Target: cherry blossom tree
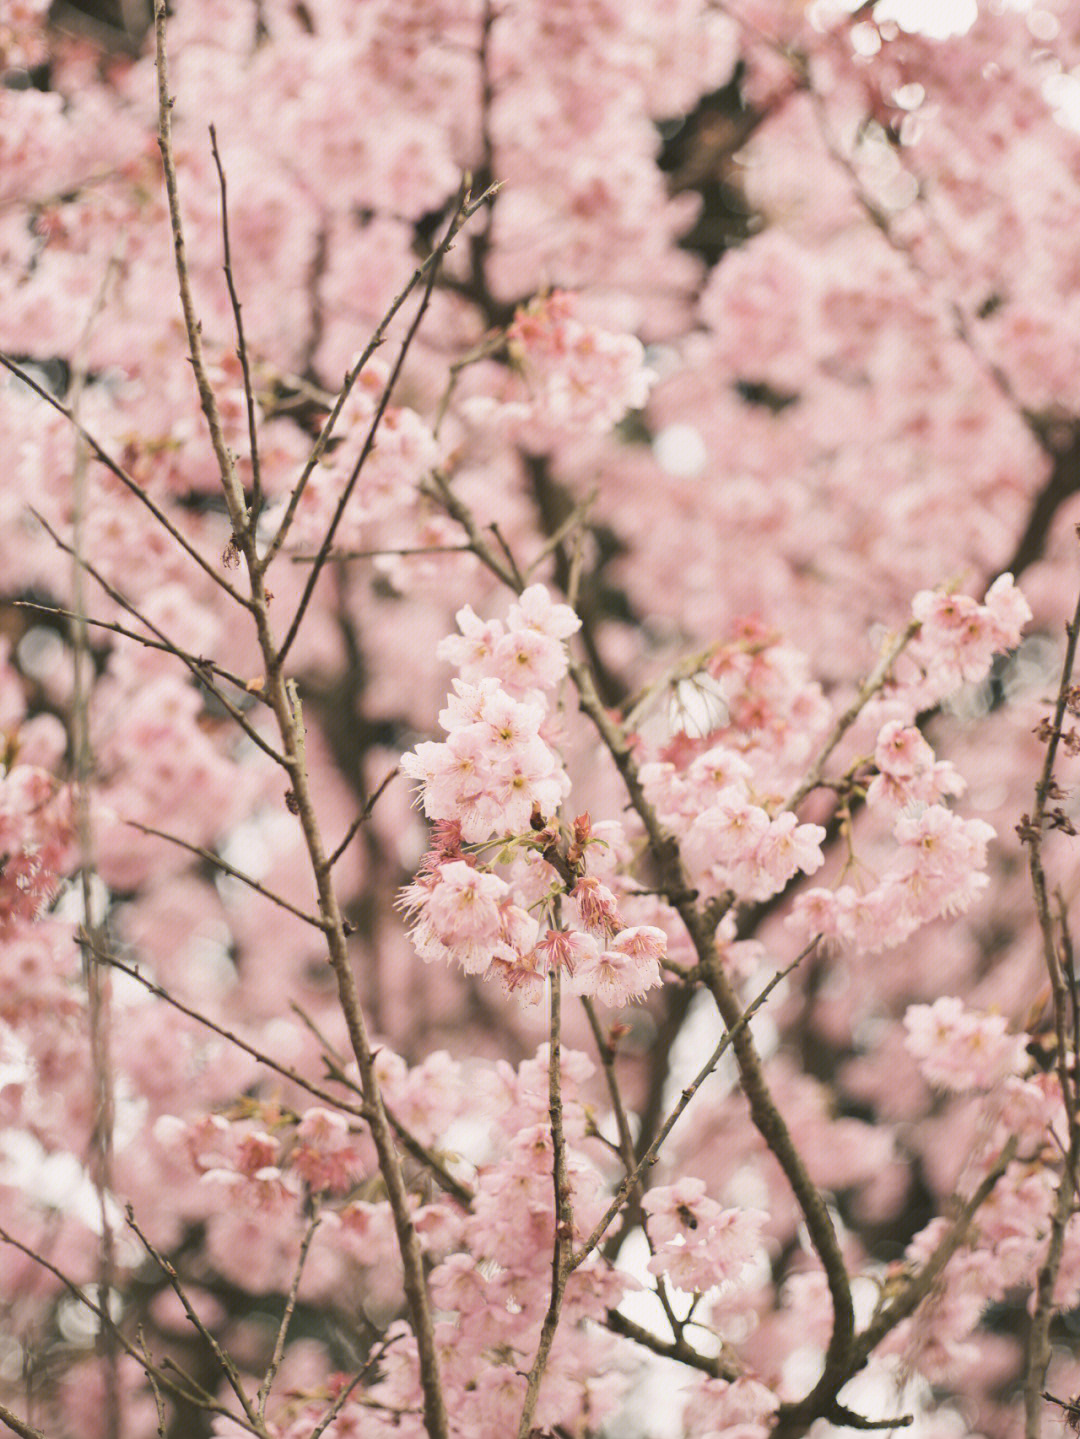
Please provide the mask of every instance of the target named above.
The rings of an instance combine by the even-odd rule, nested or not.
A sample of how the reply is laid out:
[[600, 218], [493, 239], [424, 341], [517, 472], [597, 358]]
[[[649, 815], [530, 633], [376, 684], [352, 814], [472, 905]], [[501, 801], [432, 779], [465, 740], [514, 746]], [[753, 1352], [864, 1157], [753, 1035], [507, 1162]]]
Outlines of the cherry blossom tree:
[[154, 0], [151, 6], [8, 0], [0, 8], [0, 507], [0, 1424], [24, 1439], [363, 1438], [767, 1439], [905, 1427], [917, 1439], [1034, 1439], [1080, 1420], [1080, 1024], [1073, 943], [1080, 590], [1080, 6], [1073, 0], [358, 0]]

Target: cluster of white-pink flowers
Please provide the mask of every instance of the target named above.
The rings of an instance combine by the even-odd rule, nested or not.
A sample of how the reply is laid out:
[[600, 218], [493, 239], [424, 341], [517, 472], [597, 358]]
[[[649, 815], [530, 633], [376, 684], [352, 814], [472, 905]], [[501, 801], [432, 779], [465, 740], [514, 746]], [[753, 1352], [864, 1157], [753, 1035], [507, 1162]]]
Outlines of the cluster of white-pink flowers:
[[912, 601], [912, 615], [920, 624], [920, 630], [911, 648], [910, 655], [922, 665], [933, 698], [943, 697], [964, 683], [976, 683], [984, 679], [995, 655], [1010, 650], [1018, 644], [1024, 627], [1032, 619], [1032, 611], [1011, 575], [1007, 573], [997, 578], [987, 592], [983, 604], [964, 594], [936, 591], [920, 591]]
[[645, 350], [636, 336], [606, 330], [579, 319], [575, 295], [556, 290], [519, 309], [506, 335], [514, 372], [505, 383], [501, 403], [479, 395], [464, 407], [475, 421], [492, 420], [522, 434], [548, 435], [575, 432], [602, 434], [623, 419], [628, 411], [643, 407], [655, 376], [645, 363]]
[[697, 756], [682, 771], [671, 761], [653, 761], [641, 767], [641, 780], [663, 823], [682, 836], [682, 852], [697, 882], [714, 892], [730, 889], [746, 900], [763, 900], [781, 891], [797, 872], [812, 874], [823, 864], [821, 845], [827, 832], [817, 824], [801, 824], [793, 812], [785, 811], [773, 817], [755, 795], [753, 767], [736, 751], [718, 745]]
[[956, 1092], [990, 1089], [1001, 1084], [1008, 1076], [1018, 1074], [1025, 1066], [1025, 1035], [1009, 1033], [1008, 1019], [1003, 1014], [978, 1012], [969, 1008], [956, 996], [943, 996], [930, 1005], [913, 1005], [908, 1008], [905, 1019], [907, 1049], [918, 1062], [925, 1078], [933, 1085]]
[[569, 782], [560, 760], [540, 735], [548, 713], [545, 692], [554, 688], [566, 673], [567, 663], [563, 641], [581, 626], [569, 605], [553, 603], [544, 586], [531, 586], [511, 608], [506, 627], [497, 621], [482, 623], [468, 606], [457, 615], [461, 633], [441, 643], [438, 654], [461, 667], [465, 677], [453, 680], [453, 692], [438, 719], [448, 738], [442, 742], [423, 742], [401, 760], [403, 771], [422, 785], [424, 811], [431, 820], [455, 822], [467, 843], [480, 843], [495, 835], [515, 834], [528, 829], [535, 806], [543, 816], [552, 816], [569, 793]]
[[795, 898], [789, 923], [803, 932], [855, 945], [866, 953], [900, 944], [929, 921], [965, 911], [986, 888], [987, 846], [996, 833], [984, 820], [957, 815], [945, 802], [965, 792], [965, 781], [950, 763], [939, 760], [917, 726], [895, 715], [898, 709], [908, 716], [955, 690], [960, 684], [984, 681], [995, 656], [1015, 647], [1032, 612], [1008, 573], [994, 581], [982, 604], [963, 594], [924, 591], [915, 597], [912, 612], [920, 627], [902, 662], [897, 683], [880, 704], [890, 716], [879, 728], [873, 746], [872, 775], [864, 790], [868, 808], [888, 824], [892, 851], [886, 866], [875, 863], [874, 881], [810, 889]]
[[46, 770], [33, 765], [16, 764], [0, 775], [0, 922], [36, 919], [55, 893], [61, 873], [69, 861], [73, 829], [69, 795]]
[[[424, 811], [436, 823], [435, 842], [414, 883], [404, 889], [398, 903], [409, 919], [412, 943], [421, 959], [459, 964], [466, 973], [496, 977], [525, 1000], [538, 1001], [553, 969], [565, 974], [571, 991], [618, 1007], [661, 983], [660, 963], [666, 953], [666, 934], [656, 926], [624, 924], [613, 891], [583, 870], [583, 855], [594, 839], [587, 814], [573, 821], [576, 870], [572, 885], [542, 858], [546, 846], [558, 842], [557, 811], [571, 789], [562, 761], [541, 734], [549, 715], [547, 695], [568, 673], [564, 642], [581, 624], [569, 606], [554, 602], [543, 585], [527, 588], [510, 609], [506, 622], [480, 619], [469, 606], [458, 613], [459, 633], [441, 642], [438, 653], [461, 670], [440, 721], [448, 739], [421, 743], [401, 760], [404, 772], [419, 783]], [[506, 878], [483, 860], [481, 851], [494, 839], [514, 854]], [[557, 922], [547, 900], [561, 888], [578, 923], [569, 927]], [[551, 925], [544, 925], [534, 911], [550, 910]]]
[[892, 832], [896, 847], [894, 862], [875, 884], [861, 890], [848, 882], [833, 889], [813, 888], [795, 898], [789, 923], [805, 933], [853, 944], [865, 952], [896, 946], [929, 921], [966, 910], [989, 883], [985, 874], [987, 847], [996, 832], [983, 820], [963, 818], [941, 804], [907, 809], [897, 817]]
[[648, 1234], [655, 1252], [648, 1265], [649, 1272], [664, 1276], [678, 1287], [689, 1292], [704, 1292], [736, 1283], [761, 1249], [761, 1234], [769, 1216], [762, 1211], [749, 1209], [726, 1209], [707, 1196], [704, 1181], [686, 1176], [670, 1186], [654, 1188], [646, 1194], [641, 1204], [648, 1217]]

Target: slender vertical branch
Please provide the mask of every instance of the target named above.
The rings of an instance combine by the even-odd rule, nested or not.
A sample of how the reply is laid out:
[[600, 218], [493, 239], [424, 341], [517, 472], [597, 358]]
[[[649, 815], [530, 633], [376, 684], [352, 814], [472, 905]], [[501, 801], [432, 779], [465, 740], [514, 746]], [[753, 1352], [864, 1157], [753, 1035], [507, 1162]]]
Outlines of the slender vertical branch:
[[314, 874], [320, 913], [324, 922], [328, 954], [351, 1047], [358, 1066], [366, 1112], [390, 1206], [403, 1267], [403, 1283], [411, 1324], [417, 1344], [421, 1387], [424, 1395], [424, 1416], [429, 1439], [448, 1439], [449, 1424], [442, 1392], [432, 1316], [420, 1243], [412, 1220], [411, 1207], [402, 1168], [376, 1074], [376, 1050], [371, 1043], [347, 949], [346, 926], [331, 878], [331, 868], [317, 820], [306, 760], [303, 717], [295, 683], [284, 679], [269, 627], [266, 598], [260, 573], [251, 576], [260, 644], [267, 664], [267, 693], [276, 716], [285, 749], [286, 765], [292, 783], [291, 804], [299, 819]]
[[[94, 912], [92, 881], [95, 865], [89, 793], [93, 770], [88, 706], [93, 678], [86, 614], [84, 555], [88, 498], [88, 446], [76, 431], [72, 499], [72, 581], [74, 617], [71, 623], [73, 672], [70, 716], [75, 822], [78, 851], [82, 921], [79, 931], [83, 981], [87, 991], [91, 1079], [93, 1097], [90, 1146], [90, 1170], [96, 1194], [101, 1227], [99, 1262], [99, 1294], [107, 1308], [116, 1277], [115, 1239], [111, 1209], [113, 1184], [114, 1079], [111, 1058], [111, 987], [107, 972], [96, 962], [95, 949], [101, 947], [103, 922]], [[117, 1344], [111, 1328], [101, 1327], [96, 1344], [104, 1362], [104, 1439], [120, 1439], [122, 1423]], [[72, 414], [78, 420], [87, 376], [87, 354], [92, 327], [104, 303], [115, 265], [111, 259], [77, 347], [70, 400]]]
[[1070, 1062], [1076, 1064], [1075, 1015], [1070, 1025], [1070, 1005], [1075, 1006], [1075, 993], [1068, 984], [1065, 966], [1072, 967], [1071, 943], [1062, 908], [1062, 953], [1059, 946], [1050, 904], [1042, 850], [1050, 800], [1056, 796], [1054, 769], [1067, 712], [1076, 700], [1071, 686], [1080, 627], [1080, 591], [1071, 622], [1066, 626], [1067, 644], [1042, 769], [1036, 786], [1034, 812], [1017, 827], [1028, 847], [1029, 870], [1051, 992], [1057, 1051], [1057, 1072], [1068, 1128], [1063, 1167], [1056, 1192], [1046, 1253], [1037, 1276], [1034, 1310], [1028, 1336], [1025, 1394], [1025, 1439], [1040, 1439], [1042, 1427], [1042, 1392], [1051, 1356], [1050, 1329], [1054, 1306], [1054, 1290], [1062, 1259], [1066, 1226], [1076, 1204], [1077, 1181], [1080, 1176], [1080, 1130], [1075, 1075], [1070, 1072]]
[[231, 454], [227, 448], [221, 416], [205, 364], [201, 328], [195, 309], [186, 254], [172, 136], [171, 118], [174, 101], [169, 95], [166, 38], [166, 0], [154, 0], [159, 131], [158, 140], [164, 172], [180, 297], [191, 360], [201, 405], [208, 427], [231, 523], [238, 545], [248, 532], [249, 520], [245, 498]]
[[291, 1323], [295, 1309], [299, 1288], [309, 1251], [320, 1222], [320, 1217], [317, 1210], [303, 1237], [297, 1262], [276, 1337], [272, 1355], [256, 1397], [257, 1412], [261, 1423], [265, 1423], [266, 1407], [273, 1384], [280, 1368]]
[[549, 1114], [551, 1130], [554, 1201], [554, 1218], [551, 1295], [542, 1326], [537, 1351], [528, 1375], [525, 1400], [518, 1430], [518, 1439], [529, 1439], [541, 1384], [557, 1328], [567, 1280], [571, 1271], [573, 1236], [573, 1212], [568, 1170], [561, 1087], [561, 973], [556, 965], [550, 975], [549, 1077]]
[[251, 502], [252, 524], [257, 523], [262, 501], [262, 487], [255, 400], [248, 349], [243, 328], [242, 310], [233, 275], [228, 218], [226, 177], [218, 148], [215, 126], [211, 125], [209, 129], [213, 159], [218, 174], [221, 206], [224, 271], [237, 334], [237, 354], [241, 366], [249, 437], [250, 457], [252, 469], [252, 498]]

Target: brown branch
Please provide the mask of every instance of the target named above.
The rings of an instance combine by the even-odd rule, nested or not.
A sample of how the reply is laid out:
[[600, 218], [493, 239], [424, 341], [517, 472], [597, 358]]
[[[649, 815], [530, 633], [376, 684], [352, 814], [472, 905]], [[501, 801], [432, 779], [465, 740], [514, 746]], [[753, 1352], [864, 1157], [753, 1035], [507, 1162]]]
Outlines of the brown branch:
[[[1069, 1007], [1077, 1002], [1067, 983], [1051, 913], [1042, 850], [1049, 801], [1057, 794], [1054, 769], [1066, 716], [1076, 699], [1071, 685], [1080, 628], [1080, 590], [1072, 619], [1066, 627], [1067, 643], [1042, 769], [1035, 788], [1035, 806], [1030, 820], [1026, 815], [1018, 828], [1028, 848], [1029, 869], [1044, 958], [1051, 989], [1057, 1045], [1056, 1064], [1068, 1129], [1063, 1171], [1058, 1182], [1046, 1254], [1037, 1274], [1034, 1311], [1028, 1335], [1025, 1398], [1025, 1439], [1038, 1439], [1041, 1432], [1040, 1402], [1051, 1355], [1049, 1332], [1053, 1311], [1053, 1293], [1063, 1256], [1066, 1225], [1074, 1210], [1080, 1166], [1080, 1116], [1077, 1105], [1076, 1081], [1069, 1071], [1070, 1061], [1077, 1063], [1068, 1025]], [[1071, 943], [1067, 928], [1063, 932], [1068, 963], [1072, 967]]]
[[422, 1250], [413, 1222], [410, 1200], [376, 1072], [377, 1052], [371, 1042], [347, 948], [346, 925], [331, 879], [331, 868], [317, 820], [305, 752], [304, 724], [296, 684], [285, 679], [269, 626], [267, 597], [260, 569], [250, 570], [254, 612], [266, 669], [267, 689], [285, 749], [285, 762], [291, 781], [294, 808], [300, 823], [316, 883], [330, 963], [353, 1054], [357, 1062], [366, 1113], [386, 1190], [403, 1266], [403, 1285], [412, 1329], [416, 1339], [425, 1421], [429, 1439], [449, 1439], [449, 1422], [444, 1401]]
[[[130, 1341], [115, 1324], [107, 1309], [97, 1303], [78, 1285], [53, 1263], [0, 1226], [0, 1241], [18, 1250], [49, 1273], [81, 1304], [96, 1317], [101, 1325], [111, 1330], [117, 1344], [157, 1382], [175, 1398], [207, 1411], [225, 1416], [244, 1429], [265, 1439], [269, 1439], [265, 1430], [251, 1423], [245, 1414], [237, 1414], [205, 1391], [173, 1361], [166, 1359], [158, 1366], [148, 1359], [144, 1351]], [[165, 1371], [166, 1366], [176, 1372], [184, 1384], [172, 1380]]]
[[204, 670], [231, 684], [264, 705], [266, 700], [242, 678], [214, 662], [182, 650], [172, 642], [149, 638], [115, 622], [106, 621], [79, 614], [63, 607], [24, 600], [13, 600], [14, 607], [74, 621], [79, 620], [85, 625], [130, 639], [144, 646], [182, 659], [194, 673]]
[[781, 981], [790, 975], [817, 946], [820, 938], [816, 936], [785, 969], [776, 972], [756, 997], [746, 1008], [733, 1028], [725, 1032], [709, 1057], [691, 1081], [681, 1092], [677, 1101], [659, 1128], [656, 1135], [632, 1169], [624, 1178], [608, 1208], [574, 1256], [573, 1267], [580, 1265], [601, 1241], [607, 1229], [617, 1216], [622, 1206], [647, 1170], [655, 1164], [661, 1148], [676, 1123], [704, 1082], [713, 1071], [724, 1053], [733, 1042], [735, 1031], [745, 1029]]
[[253, 1431], [262, 1432], [264, 1428], [263, 1417], [249, 1399], [241, 1382], [238, 1370], [232, 1360], [194, 1310], [173, 1264], [155, 1248], [136, 1221], [133, 1208], [129, 1203], [124, 1211], [128, 1225], [139, 1239], [148, 1254], [160, 1268], [180, 1302], [189, 1321], [212, 1352], [226, 1381], [236, 1397]]
[[[390, 1123], [406, 1151], [432, 1172], [441, 1187], [466, 1209], [470, 1208], [475, 1197], [471, 1189], [453, 1176], [434, 1152], [422, 1144], [395, 1115], [384, 1099], [384, 1108]], [[316, 1023], [298, 1003], [292, 1002], [289, 1006], [319, 1042], [322, 1047], [322, 1058], [330, 1077], [352, 1091], [362, 1094], [360, 1087], [346, 1073], [344, 1061]]]
[[[1017, 1149], [1016, 1139], [1011, 1137], [989, 1171], [971, 1196], [962, 1206], [949, 1231], [945, 1234], [921, 1268], [883, 1309], [879, 1310], [855, 1339], [852, 1349], [853, 1366], [847, 1377], [859, 1371], [882, 1341], [901, 1321], [911, 1316], [931, 1292], [950, 1259], [966, 1241], [970, 1227], [979, 1209], [988, 1198], [1005, 1172]], [[787, 1406], [788, 1414], [793, 1417], [796, 1406]]]
[[741, 1368], [732, 1360], [723, 1355], [707, 1356], [697, 1350], [681, 1336], [672, 1341], [665, 1340], [615, 1310], [608, 1310], [603, 1324], [609, 1331], [634, 1342], [665, 1358], [677, 1361], [715, 1378], [733, 1381], [741, 1375]]
[[77, 555], [72, 547], [62, 539], [40, 513], [31, 508], [31, 512], [60, 550], [71, 556], [84, 571], [91, 576], [110, 598], [124, 610], [153, 632], [165, 649], [179, 659], [198, 681], [205, 686], [252, 742], [280, 766], [284, 766], [284, 759], [259, 733], [250, 723], [245, 716], [210, 678], [204, 664], [173, 644], [163, 632], [103, 576], [90, 561]]
[[242, 1051], [258, 1062], [324, 1103], [342, 1111], [361, 1118], [367, 1118], [367, 1108], [347, 1101], [307, 1079], [291, 1067], [280, 1063], [233, 1032], [183, 1002], [157, 982], [142, 974], [137, 967], [129, 965], [108, 951], [95, 951], [95, 958], [135, 981], [156, 997]]
[[362, 827], [370, 818], [376, 804], [385, 790], [400, 771], [396, 765], [385, 776], [365, 802], [361, 812], [351, 824], [339, 844], [329, 857], [328, 862], [331, 867], [335, 865], [347, 849], [352, 840]]
[[290, 1326], [295, 1309], [300, 1284], [309, 1251], [320, 1222], [320, 1215], [316, 1212], [312, 1218], [303, 1237], [297, 1262], [287, 1296], [283, 1314], [279, 1325], [271, 1358], [256, 1397], [257, 1408], [260, 1421], [265, 1423], [266, 1407], [273, 1384], [281, 1365]]
[[554, 1226], [551, 1268], [551, 1292], [535, 1356], [528, 1374], [525, 1399], [517, 1433], [517, 1439], [530, 1439], [541, 1384], [558, 1324], [567, 1281], [572, 1270], [573, 1248], [573, 1212], [563, 1120], [561, 1085], [561, 972], [556, 966], [550, 974], [549, 1079], [549, 1114], [553, 1153], [552, 1162]]
[[45, 1434], [0, 1404], [0, 1423], [17, 1435], [22, 1439], [46, 1439]]
[[899, 656], [919, 631], [921, 623], [913, 619], [886, 647], [874, 668], [862, 683], [852, 701], [836, 720], [828, 737], [806, 776], [783, 806], [785, 810], [794, 810], [821, 781], [827, 761], [867, 704], [885, 685]]

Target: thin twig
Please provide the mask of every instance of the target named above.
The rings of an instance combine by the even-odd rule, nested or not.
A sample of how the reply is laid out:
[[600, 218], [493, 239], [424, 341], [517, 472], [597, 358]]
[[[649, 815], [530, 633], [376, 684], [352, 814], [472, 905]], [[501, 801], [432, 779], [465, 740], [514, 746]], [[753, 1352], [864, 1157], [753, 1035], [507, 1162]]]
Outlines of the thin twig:
[[605, 1327], [612, 1332], [630, 1340], [665, 1358], [677, 1361], [707, 1374], [714, 1378], [732, 1381], [738, 1378], [742, 1371], [736, 1363], [722, 1354], [706, 1355], [695, 1349], [683, 1336], [671, 1341], [663, 1339], [616, 1310], [608, 1310], [604, 1322]]
[[282, 664], [297, 634], [333, 545], [333, 540], [367, 459], [374, 447], [377, 433], [406, 359], [429, 307], [442, 258], [447, 252], [470, 212], [471, 198], [467, 181], [463, 185], [444, 237], [434, 252], [436, 257], [429, 270], [417, 310], [407, 329], [378, 401], [358, 457], [346, 482], [327, 528], [285, 637], [278, 649], [278, 661]]
[[990, 1169], [971, 1196], [961, 1207], [951, 1226], [919, 1270], [887, 1305], [877, 1312], [855, 1339], [853, 1346], [854, 1373], [858, 1371], [885, 1337], [904, 1319], [910, 1317], [929, 1294], [951, 1258], [964, 1243], [977, 1212], [989, 1197], [1016, 1154], [1017, 1142], [1015, 1137], [1011, 1137]]
[[[425, 1168], [430, 1170], [440, 1187], [467, 1210], [471, 1208], [475, 1195], [469, 1187], [455, 1177], [434, 1152], [417, 1139], [383, 1100], [383, 1107], [390, 1124], [405, 1150]], [[330, 1078], [356, 1093], [362, 1094], [362, 1090], [345, 1071], [344, 1061], [315, 1022], [298, 1003], [293, 1002], [289, 1005], [322, 1046], [322, 1057]]]
[[[392, 321], [411, 294], [440, 264], [451, 237], [450, 235], [419, 266], [393, 301], [358, 358], [350, 368], [291, 493], [278, 528], [260, 561], [263, 570], [272, 562], [287, 538], [303, 493], [332, 436], [341, 413], [360, 373], [384, 340]], [[466, 221], [493, 198], [501, 186], [493, 184], [477, 198], [469, 201], [460, 212], [462, 222]]]
[[263, 1419], [246, 1394], [237, 1369], [232, 1360], [194, 1310], [176, 1270], [170, 1261], [156, 1249], [137, 1222], [133, 1208], [129, 1203], [125, 1210], [127, 1224], [139, 1239], [148, 1254], [162, 1271], [180, 1302], [189, 1321], [210, 1349], [226, 1381], [236, 1397], [245, 1416], [255, 1432], [263, 1432]]
[[97, 460], [107, 468], [119, 482], [144, 505], [175, 542], [210, 578], [232, 600], [245, 608], [250, 608], [250, 601], [238, 592], [218, 570], [200, 554], [145, 490], [105, 449], [91, 433], [73, 415], [70, 409], [19, 365], [0, 352], [0, 363], [43, 400], [63, 416], [89, 447]]
[[356, 1388], [381, 1359], [389, 1348], [403, 1337], [401, 1333], [396, 1333], [383, 1341], [369, 1356], [364, 1364], [337, 1396], [325, 1414], [312, 1431], [308, 1439], [319, 1439], [341, 1411], [347, 1401]]
[[449, 1427], [422, 1248], [413, 1220], [412, 1207], [392, 1129], [383, 1104], [377, 1069], [377, 1051], [371, 1042], [348, 950], [346, 925], [331, 877], [331, 869], [318, 822], [306, 758], [305, 727], [296, 682], [286, 679], [270, 630], [266, 594], [260, 569], [250, 571], [259, 641], [266, 668], [267, 690], [286, 752], [286, 765], [291, 781], [292, 807], [300, 823], [317, 888], [320, 913], [324, 920], [328, 959], [336, 981], [338, 998], [359, 1072], [361, 1090], [391, 1213], [402, 1263], [403, 1283], [411, 1328], [416, 1339], [419, 1374], [428, 1439], [449, 1439]]
[[128, 613], [149, 628], [167, 650], [181, 660], [197, 680], [205, 686], [252, 742], [280, 766], [285, 766], [285, 759], [259, 733], [250, 723], [245, 716], [210, 678], [201, 662], [173, 644], [163, 632], [103, 576], [89, 560], [76, 555], [72, 547], [61, 538], [39, 512], [31, 508], [31, 512], [60, 549], [74, 558], [81, 568], [93, 578], [109, 597]]
[[194, 672], [205, 670], [230, 684], [260, 703], [267, 703], [257, 687], [253, 688], [247, 681], [212, 661], [183, 650], [170, 641], [154, 639], [116, 623], [79, 615], [75, 612], [56, 605], [49, 605], [26, 600], [17, 599], [12, 602], [15, 608], [23, 609], [74, 621], [79, 619], [88, 626], [106, 631], [132, 640], [144, 646], [179, 658]]
[[209, 128], [212, 155], [219, 179], [224, 263], [223, 267], [237, 334], [237, 353], [241, 366], [247, 416], [252, 477], [251, 523], [257, 523], [262, 500], [261, 466], [259, 453], [255, 401], [247, 346], [242, 321], [242, 308], [233, 278], [228, 218], [226, 179], [218, 148], [215, 126], [211, 124]]
[[[268, 1439], [265, 1432], [249, 1421], [246, 1415], [238, 1415], [203, 1389], [173, 1361], [165, 1359], [157, 1367], [148, 1361], [146, 1355], [118, 1329], [107, 1309], [93, 1300], [84, 1290], [48, 1259], [0, 1226], [0, 1241], [18, 1250], [49, 1273], [105, 1327], [111, 1328], [120, 1347], [177, 1399], [208, 1411], [225, 1416], [247, 1431]], [[166, 1368], [171, 1369], [184, 1381], [182, 1385], [167, 1377]]]
[[556, 550], [569, 535], [583, 527], [599, 495], [599, 489], [593, 488], [552, 533], [525, 569], [523, 578], [527, 582], [547, 557]]
[[365, 802], [361, 812], [350, 825], [343, 839], [329, 857], [328, 862], [331, 868], [338, 862], [359, 830], [370, 818], [376, 804], [387, 787], [399, 772], [399, 767], [395, 766], [385, 776]]
[[312, 1218], [304, 1234], [271, 1357], [265, 1375], [257, 1393], [256, 1402], [260, 1422], [265, 1422], [266, 1407], [273, 1384], [281, 1365], [290, 1326], [295, 1309], [300, 1284], [311, 1245], [321, 1220], [317, 1211]]
[[573, 1257], [573, 1267], [578, 1267], [598, 1245], [625, 1202], [644, 1175], [656, 1162], [660, 1150], [674, 1126], [704, 1082], [714, 1070], [734, 1038], [736, 1031], [747, 1027], [778, 985], [792, 973], [813, 951], [820, 941], [820, 936], [815, 936], [790, 964], [775, 973], [751, 1003], [746, 1007], [736, 1025], [726, 1031], [708, 1058], [688, 1085], [684, 1087], [672, 1109], [661, 1125], [649, 1146], [621, 1183], [608, 1208]]
[[845, 710], [837, 718], [829, 735], [805, 777], [785, 803], [784, 810], [795, 810], [800, 803], [820, 783], [826, 763], [847, 732], [856, 721], [871, 698], [879, 692], [887, 682], [897, 659], [920, 630], [920, 621], [912, 620], [886, 647], [874, 668], [861, 684], [855, 696]]
[[107, 951], [95, 951], [95, 958], [138, 983], [150, 993], [195, 1022], [214, 1033], [258, 1062], [324, 1103], [359, 1118], [367, 1118], [367, 1108], [343, 1099], [304, 1077], [291, 1067], [280, 1063], [230, 1030], [186, 1004], [154, 980], [141, 973], [137, 967], [127, 964], [117, 956]]
[[322, 931], [325, 922], [317, 916], [303, 910], [226, 861], [212, 850], [190, 843], [175, 835], [133, 820], [124, 820], [126, 825], [148, 836], [157, 837], [206, 861], [312, 927]]
[[154, 0], [158, 110], [158, 143], [163, 166], [180, 297], [193, 372], [212, 444], [235, 542], [252, 558], [254, 544], [244, 492], [236, 472], [234, 460], [226, 444], [221, 415], [205, 364], [200, 321], [196, 314], [188, 269], [179, 195], [179, 188], [172, 143], [171, 117], [174, 100], [169, 96], [166, 34], [167, 0]]

